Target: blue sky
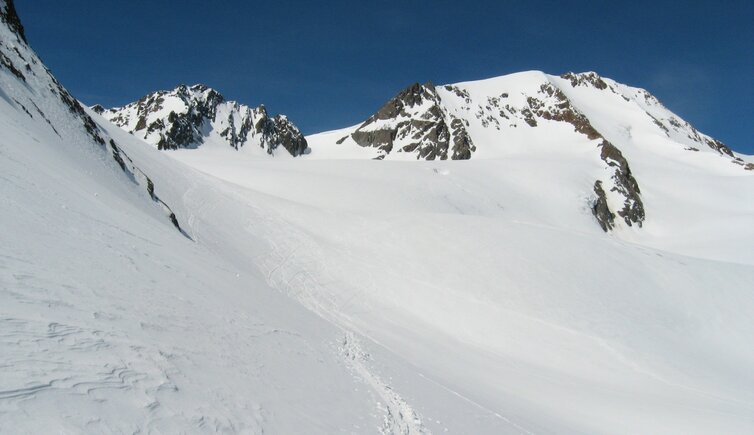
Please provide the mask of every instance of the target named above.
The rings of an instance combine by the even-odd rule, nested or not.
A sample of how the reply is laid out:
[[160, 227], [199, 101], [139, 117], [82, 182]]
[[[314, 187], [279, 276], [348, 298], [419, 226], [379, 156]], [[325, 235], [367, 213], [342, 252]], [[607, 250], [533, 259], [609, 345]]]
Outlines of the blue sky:
[[754, 155], [754, 1], [633, 1], [629, 2], [561, 1], [281, 1], [54, 0], [16, 0], [16, 5], [33, 47], [68, 89], [87, 104], [124, 105], [153, 90], [170, 89], [181, 83], [205, 83], [229, 98], [251, 105], [263, 103], [273, 112], [287, 114], [306, 134], [360, 123], [401, 89], [414, 82], [448, 83], [485, 78], [526, 70], [542, 70], [551, 74], [592, 70], [623, 83], [648, 89], [672, 110], [702, 130], [739, 151]]

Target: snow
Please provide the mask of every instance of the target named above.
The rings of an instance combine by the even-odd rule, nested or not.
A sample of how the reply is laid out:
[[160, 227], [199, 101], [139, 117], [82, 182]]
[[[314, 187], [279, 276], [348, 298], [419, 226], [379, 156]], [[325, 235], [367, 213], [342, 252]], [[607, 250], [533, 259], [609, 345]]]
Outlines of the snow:
[[[524, 125], [501, 140], [479, 124], [471, 126], [482, 158], [456, 162], [372, 161], [367, 150], [351, 148], [345, 160], [334, 142], [349, 130], [314, 137], [311, 155], [295, 159], [237, 158], [207, 149], [160, 152], [93, 113], [89, 113], [137, 167], [154, 181], [155, 193], [172, 208], [188, 238], [176, 230], [158, 207], [82, 129], [80, 120], [47, 91], [50, 80], [40, 63], [26, 85], [0, 68], [0, 198], [0, 248], [0, 433], [86, 432], [225, 433], [751, 433], [754, 429], [754, 320], [753, 186], [751, 174], [711, 151], [687, 152], [666, 141], [651, 147], [638, 138], [654, 133], [629, 106], [603, 103], [587, 89], [573, 89], [573, 103], [594, 118], [627, 156], [642, 186], [649, 214], [645, 226], [603, 233], [590, 213], [591, 183], [603, 169], [591, 143], [554, 124], [539, 131]], [[475, 100], [521, 86], [539, 86], [543, 74], [527, 73], [465, 86]], [[39, 117], [29, 117], [13, 100], [38, 104], [61, 136]], [[631, 138], [625, 139], [615, 118], [631, 127]], [[0, 25], [3, 43], [14, 38]], [[317, 140], [327, 144], [317, 156]], [[34, 53], [19, 44], [24, 57]], [[524, 129], [536, 140], [525, 142]]]
[[[459, 433], [539, 432], [543, 431], [606, 432], [618, 427], [627, 432], [745, 432], [751, 428], [752, 404], [751, 348], [754, 269], [747, 249], [709, 236], [710, 250], [701, 257], [728, 257], [732, 262], [718, 261], [625, 242], [633, 232], [605, 236], [595, 224], [587, 205], [587, 193], [572, 190], [582, 180], [584, 168], [562, 159], [518, 158], [461, 162], [400, 162], [361, 160], [215, 161], [184, 160], [247, 190], [248, 202], [275, 218], [253, 217], [249, 229], [276, 246], [255, 256], [270, 283], [317, 313], [380, 344], [392, 386], [420, 416], [428, 430], [443, 431], [448, 419], [464, 423], [451, 429]], [[709, 235], [726, 217], [711, 204], [697, 223]], [[417, 368], [414, 376], [389, 367], [397, 355]], [[425, 381], [446, 391], [445, 397], [427, 392]], [[744, 225], [736, 226], [741, 237], [752, 237]], [[472, 408], [471, 415], [455, 409], [460, 403]], [[179, 159], [192, 153], [168, 154]]]

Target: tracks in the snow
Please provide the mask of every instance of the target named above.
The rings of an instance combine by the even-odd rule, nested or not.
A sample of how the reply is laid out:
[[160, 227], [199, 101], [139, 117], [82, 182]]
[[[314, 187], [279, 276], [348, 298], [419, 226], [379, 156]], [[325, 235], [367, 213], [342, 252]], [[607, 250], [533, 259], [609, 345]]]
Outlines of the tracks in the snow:
[[374, 390], [380, 399], [379, 405], [384, 414], [381, 432], [385, 435], [393, 434], [410, 435], [417, 435], [430, 433], [423, 425], [420, 417], [404, 399], [367, 366], [370, 356], [362, 347], [355, 335], [351, 332], [345, 332], [340, 346], [340, 350], [351, 371]]

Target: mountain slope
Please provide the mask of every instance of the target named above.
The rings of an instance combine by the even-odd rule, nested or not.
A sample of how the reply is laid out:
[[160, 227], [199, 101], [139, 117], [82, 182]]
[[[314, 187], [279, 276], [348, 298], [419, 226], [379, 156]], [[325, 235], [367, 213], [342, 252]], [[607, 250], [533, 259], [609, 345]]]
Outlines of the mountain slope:
[[624, 154], [638, 147], [659, 150], [682, 150], [702, 153], [702, 161], [725, 159], [745, 170], [754, 170], [754, 163], [747, 163], [722, 143], [702, 134], [662, 106], [657, 99], [644, 90], [625, 86], [592, 73], [569, 73], [559, 77], [537, 72], [527, 72], [485, 80], [441, 86], [415, 84], [398, 94], [361, 125], [335, 132], [309, 136], [314, 151], [311, 158], [336, 158], [340, 155], [355, 155], [349, 148], [360, 147], [373, 150], [365, 154], [377, 159], [454, 159], [502, 158], [523, 153], [540, 153], [543, 157], [567, 149], [572, 152], [568, 159], [591, 160], [592, 212], [603, 230], [608, 231], [622, 224], [641, 227], [647, 215], [641, 195], [643, 182], [635, 177], [632, 161]]
[[[12, 2], [0, 0], [0, 132], [0, 228], [0, 328], [0, 433], [122, 433], [129, 432], [240, 433], [350, 432], [381, 427], [381, 412], [368, 385], [355, 377], [338, 347], [344, 332], [271, 289], [249, 264], [228, 262], [195, 240], [209, 237], [199, 231], [188, 238], [176, 230], [156, 196], [173, 206], [183, 228], [215, 220], [218, 227], [226, 216], [242, 215], [245, 207], [234, 203], [217, 184], [201, 182], [202, 175], [178, 164], [84, 109], [60, 86], [25, 42]], [[192, 214], [182, 195], [192, 186], [192, 200], [216, 206], [202, 215]]]
[[294, 157], [306, 153], [307, 141], [296, 127], [283, 115], [269, 116], [265, 107], [251, 108], [233, 101], [228, 101], [216, 91], [203, 85], [186, 86], [182, 85], [171, 91], [161, 91], [146, 95], [138, 101], [120, 108], [106, 109], [100, 106], [92, 107], [95, 111], [117, 125], [161, 149], [196, 148], [200, 146], [207, 147], [230, 148], [252, 153], [273, 155], [280, 146]]
[[[13, 26], [0, 26], [1, 51], [10, 60], [0, 68], [0, 194], [7, 205], [1, 209], [0, 249], [0, 433], [92, 432], [277, 433], [750, 433], [754, 428], [754, 351], [751, 346], [754, 277], [752, 174], [711, 151], [690, 152], [674, 147], [635, 146], [621, 149], [639, 183], [647, 214], [641, 229], [625, 226], [605, 235], [592, 219], [593, 180], [608, 174], [597, 143], [575, 134], [548, 138], [530, 148], [507, 148], [502, 156], [461, 161], [315, 160], [316, 150], [305, 159], [261, 159], [232, 151], [210, 155], [200, 149], [163, 153], [90, 111], [71, 110], [52, 79]], [[613, 145], [621, 136], [606, 127], [615, 114], [589, 121]], [[182, 231], [177, 230], [152, 194], [168, 204]], [[0, 0], [3, 22], [15, 22], [6, 0]], [[38, 69], [27, 75], [20, 56]], [[475, 153], [490, 148], [481, 140]], [[40, 113], [23, 110], [38, 105]]]
[[[494, 141], [475, 141], [476, 154], [488, 149], [489, 155], [464, 161], [378, 161], [360, 157], [366, 148], [335, 144], [345, 131], [328, 134], [333, 142], [321, 143], [311, 136], [312, 152], [304, 159], [275, 160], [208, 158], [189, 151], [169, 156], [247, 190], [248, 199], [267, 220], [255, 214], [247, 227], [259, 237], [274, 241], [274, 248], [256, 255], [269, 283], [326, 318], [372, 339], [392, 353], [386, 358], [373, 348], [373, 362], [420, 417], [424, 427], [435, 432], [470, 433], [564, 432], [569, 433], [697, 433], [749, 431], [754, 402], [750, 367], [754, 359], [748, 345], [754, 326], [747, 312], [753, 308], [754, 254], [750, 247], [754, 241], [754, 175], [712, 148], [691, 152], [661, 133], [646, 143], [642, 129], [634, 126], [630, 142], [610, 122], [639, 125], [647, 115], [628, 106], [604, 104], [602, 117], [586, 104], [603, 139], [590, 140], [570, 123], [554, 120], [551, 131], [541, 129], [536, 141], [513, 142], [509, 148]], [[601, 158], [601, 140], [624, 144], [621, 152], [641, 186], [641, 198], [648, 214], [641, 227], [620, 224], [607, 235], [593, 222], [594, 179], [611, 176], [613, 168]], [[391, 369], [396, 354], [417, 368], [415, 372]], [[601, 90], [578, 87], [572, 98], [588, 95]], [[459, 410], [462, 404], [473, 407], [471, 415]]]

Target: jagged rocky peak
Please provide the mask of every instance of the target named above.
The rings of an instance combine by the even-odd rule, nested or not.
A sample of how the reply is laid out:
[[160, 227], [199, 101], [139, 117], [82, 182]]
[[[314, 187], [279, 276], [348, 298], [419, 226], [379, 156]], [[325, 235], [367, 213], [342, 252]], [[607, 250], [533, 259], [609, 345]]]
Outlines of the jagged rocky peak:
[[219, 146], [248, 151], [259, 150], [272, 156], [280, 147], [293, 156], [304, 154], [308, 147], [306, 140], [297, 127], [283, 115], [270, 116], [263, 105], [253, 108], [234, 101], [228, 101], [217, 91], [203, 84], [197, 84], [192, 86], [181, 85], [170, 91], [159, 91], [146, 95], [139, 100], [123, 107], [106, 110], [96, 106], [92, 108], [113, 123], [163, 150], [204, 146]]
[[[447, 111], [433, 83], [420, 84], [415, 83], [402, 91], [389, 101], [350, 135], [353, 141], [364, 147], [377, 147], [382, 153], [376, 158], [383, 158], [397, 147], [400, 153], [415, 153], [417, 159], [435, 160], [458, 159], [469, 159], [472, 152], [476, 149], [466, 129], [467, 124]], [[341, 142], [348, 138], [344, 137]]]

